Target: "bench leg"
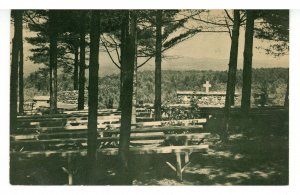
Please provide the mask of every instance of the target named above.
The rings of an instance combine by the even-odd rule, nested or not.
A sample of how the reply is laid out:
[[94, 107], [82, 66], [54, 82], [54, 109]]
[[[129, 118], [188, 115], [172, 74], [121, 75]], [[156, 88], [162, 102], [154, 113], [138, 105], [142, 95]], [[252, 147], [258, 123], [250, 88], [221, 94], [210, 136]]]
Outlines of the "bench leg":
[[176, 155], [176, 163], [177, 161], [176, 170], [177, 176], [180, 181], [182, 181], [182, 172], [181, 168], [182, 170], [181, 160], [181, 156], [179, 152], [177, 152]]
[[185, 163], [186, 165], [189, 161], [189, 152], [185, 152]]
[[68, 183], [69, 185], [73, 185], [73, 175], [74, 174], [70, 173], [68, 175]]
[[71, 155], [68, 155], [67, 160], [67, 168], [63, 167], [62, 168], [63, 171], [68, 174], [68, 183], [69, 185], [73, 185], [73, 174], [74, 172], [72, 168], [72, 159]]
[[70, 155], [68, 155], [68, 170], [69, 168], [68, 175], [68, 183], [69, 185], [73, 185], [73, 180], [72, 167], [71, 168], [72, 164], [71, 166], [72, 160], [72, 156]]

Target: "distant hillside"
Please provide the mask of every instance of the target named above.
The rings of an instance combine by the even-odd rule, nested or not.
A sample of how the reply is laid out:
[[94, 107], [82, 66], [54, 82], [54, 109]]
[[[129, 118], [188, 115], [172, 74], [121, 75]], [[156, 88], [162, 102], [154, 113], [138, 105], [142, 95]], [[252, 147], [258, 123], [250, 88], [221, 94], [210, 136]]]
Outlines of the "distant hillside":
[[[162, 67], [163, 70], [176, 70], [180, 71], [193, 70], [199, 70], [197, 71], [206, 70], [220, 71], [227, 70], [228, 68], [228, 59], [200, 58], [182, 57], [180, 58], [173, 59], [167, 60], [163, 60]], [[257, 60], [253, 59], [253, 67], [256, 68], [275, 68], [282, 67], [287, 68], [289, 64], [283, 64], [282, 62], [275, 59], [271, 61]], [[150, 62], [141, 69], [143, 70], [154, 70], [154, 63], [155, 62], [151, 61]], [[243, 61], [239, 59], [238, 64], [238, 68], [241, 69], [243, 65]]]
[[[182, 71], [195, 70], [199, 71], [204, 70], [223, 71], [228, 69], [228, 59], [201, 58], [183, 57], [171, 59], [163, 60], [162, 65], [162, 70], [171, 70]], [[108, 75], [115, 74], [119, 74], [119, 69], [108, 59], [104, 58], [100, 58], [100, 64], [99, 75], [102, 77]], [[280, 61], [275, 59], [271, 61], [255, 60], [254, 58], [253, 65], [254, 68], [274, 68], [281, 67], [288, 68], [288, 64], [284, 64]], [[25, 76], [28, 76], [32, 72], [36, 71], [39, 67], [43, 67], [43, 65], [35, 64], [31, 64], [27, 61], [24, 68]], [[152, 59], [140, 69], [141, 71], [146, 70], [154, 71], [154, 60]], [[238, 68], [241, 69], [243, 63], [240, 59], [238, 63]]]

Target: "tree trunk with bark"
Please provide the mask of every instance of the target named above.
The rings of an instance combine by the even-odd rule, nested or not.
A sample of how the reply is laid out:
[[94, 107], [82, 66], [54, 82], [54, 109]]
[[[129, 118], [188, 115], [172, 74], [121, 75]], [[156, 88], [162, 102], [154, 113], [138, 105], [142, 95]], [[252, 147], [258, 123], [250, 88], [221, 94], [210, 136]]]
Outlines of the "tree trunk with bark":
[[250, 110], [251, 102], [251, 93], [252, 73], [252, 65], [253, 45], [254, 24], [254, 11], [252, 10], [247, 10], [246, 13], [247, 17], [246, 26], [245, 37], [244, 54], [243, 75], [243, 79], [242, 98], [241, 107], [242, 113], [246, 116], [247, 116]]
[[162, 42], [162, 10], [157, 10], [156, 13], [156, 44], [155, 63], [155, 101], [154, 105], [155, 113], [155, 120], [161, 120], [161, 66]]
[[121, 97], [121, 125], [120, 132], [119, 155], [119, 160], [120, 164], [118, 172], [119, 185], [132, 185], [132, 179], [130, 175], [129, 168], [129, 151], [130, 135], [131, 127], [132, 107], [133, 85], [134, 59], [135, 61], [135, 48], [136, 40], [135, 42], [136, 34], [136, 17], [133, 11], [128, 11], [125, 14], [124, 21], [123, 21], [126, 27], [126, 37], [124, 47], [124, 51], [122, 51], [122, 73], [123, 83], [121, 91], [122, 96]]
[[287, 87], [285, 96], [284, 107], [289, 108], [289, 78], [287, 81]]
[[93, 10], [92, 12], [90, 38], [90, 54], [89, 75], [88, 98], [88, 140], [87, 144], [88, 144], [87, 150], [88, 156], [89, 180], [88, 179], [89, 184], [93, 184], [94, 180], [93, 175], [94, 168], [96, 164], [97, 156], [96, 150], [97, 148], [97, 121], [98, 99], [98, 82], [99, 60], [99, 52], [100, 30], [100, 15], [98, 10]]
[[55, 10], [50, 10], [49, 13], [49, 28], [50, 48], [50, 96], [50, 113], [52, 114], [57, 113], [57, 39], [58, 35], [56, 23], [58, 18], [57, 15], [57, 11]]
[[78, 90], [78, 64], [79, 48], [80, 47], [76, 46], [74, 48], [74, 57], [75, 55], [74, 64], [74, 73], [73, 75], [74, 79], [73, 77], [74, 81], [74, 90]]
[[18, 77], [18, 66], [20, 47], [21, 43], [22, 39], [21, 40], [22, 22], [22, 12], [18, 10], [12, 10], [12, 15], [14, 19], [14, 36], [12, 42], [12, 48], [11, 65], [10, 86], [10, 132], [13, 133], [16, 129], [17, 125], [16, 127], [17, 121], [16, 123], [17, 117], [17, 103], [18, 95], [17, 97]]
[[121, 44], [120, 48], [121, 46], [120, 53], [121, 58], [120, 67], [120, 92], [119, 105], [119, 109], [121, 109], [122, 102], [121, 104], [122, 99], [121, 96], [122, 98], [122, 94], [123, 78], [123, 74], [125, 74], [121, 71], [123, 70], [122, 67], [124, 63], [125, 55], [126, 51], [125, 53], [125, 45], [126, 37], [128, 34], [128, 28], [127, 30], [125, 22], [122, 22], [121, 27]]
[[235, 10], [233, 11], [234, 15], [234, 22], [232, 30], [231, 42], [231, 46], [229, 64], [228, 76], [227, 85], [226, 95], [225, 104], [225, 131], [223, 136], [222, 136], [224, 141], [228, 140], [227, 139], [227, 132], [229, 127], [230, 113], [230, 109], [232, 105], [234, 105], [235, 92], [236, 76], [237, 67], [238, 55], [238, 43], [239, 39], [240, 21], [240, 12], [239, 10]]
[[132, 106], [132, 112], [131, 125], [132, 127], [136, 127], [136, 123], [137, 123], [136, 119], [137, 113], [136, 115], [137, 98], [137, 70], [138, 72], [137, 65], [137, 54], [136, 56], [137, 52], [137, 34], [136, 32], [135, 39], [135, 54], [134, 65], [133, 82], [133, 89]]
[[[20, 33], [20, 49], [19, 56], [20, 54], [19, 68], [19, 88], [19, 114], [24, 114], [24, 82], [23, 78], [24, 70], [23, 72], [24, 61], [23, 44], [23, 28], [24, 27], [22, 27]], [[21, 16], [21, 22], [22, 22], [22, 17], [23, 13], [24, 12], [20, 11], [22, 13]], [[22, 24], [20, 25], [23, 26]]]
[[238, 10], [234, 10], [234, 22], [232, 32], [231, 43], [230, 58], [229, 63], [228, 78], [227, 83], [226, 98], [225, 102], [226, 114], [229, 114], [230, 106], [234, 105], [235, 88], [236, 80], [237, 63], [238, 59], [238, 46], [239, 40], [240, 20], [240, 11]]
[[86, 45], [85, 40], [86, 30], [85, 26], [86, 18], [86, 11], [81, 10], [80, 27], [80, 62], [79, 79], [79, 83], [78, 102], [78, 110], [83, 110], [84, 108], [84, 104], [85, 82], [85, 47]]

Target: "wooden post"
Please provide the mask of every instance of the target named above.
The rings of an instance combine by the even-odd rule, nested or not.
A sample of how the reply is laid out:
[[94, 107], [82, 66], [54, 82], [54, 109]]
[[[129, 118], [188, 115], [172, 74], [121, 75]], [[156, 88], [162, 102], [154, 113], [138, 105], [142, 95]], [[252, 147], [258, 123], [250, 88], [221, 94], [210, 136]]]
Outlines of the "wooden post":
[[176, 162], [177, 162], [176, 166], [176, 170], [177, 176], [180, 181], [182, 181], [182, 173], [181, 168], [182, 170], [181, 161], [181, 157], [180, 152], [176, 152]]

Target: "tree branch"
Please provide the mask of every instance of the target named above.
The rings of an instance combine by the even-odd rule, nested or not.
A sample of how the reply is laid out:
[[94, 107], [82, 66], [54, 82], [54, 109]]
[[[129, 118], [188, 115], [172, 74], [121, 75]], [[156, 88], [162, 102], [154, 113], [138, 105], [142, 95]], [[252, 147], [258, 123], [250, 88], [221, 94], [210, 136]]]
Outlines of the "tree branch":
[[246, 14], [245, 13], [241, 16], [240, 21], [240, 23], [241, 25], [244, 24], [245, 20], [246, 22]]
[[40, 24], [36, 23], [32, 17], [31, 17], [29, 13], [25, 12], [26, 14], [26, 15], [33, 24], [37, 26], [37, 29], [38, 27], [40, 31], [45, 32], [46, 32], [46, 29], [42, 28]]
[[226, 23], [226, 27], [227, 27], [230, 38], [232, 38], [232, 35], [231, 30], [229, 26], [226, 18], [224, 17]]
[[224, 9], [225, 12], [227, 16], [231, 21], [232, 22], [234, 22], [234, 20], [230, 15], [226, 9]]
[[139, 68], [146, 64], [150, 59], [154, 57], [154, 55], [151, 56], [141, 64], [136, 67]]
[[121, 63], [120, 54], [119, 56], [118, 48], [118, 44], [113, 38], [111, 35], [108, 35], [110, 38], [115, 44], [115, 48], [117, 56], [119, 63]]
[[211, 24], [219, 26], [226, 27], [226, 24], [222, 23], [213, 22], [211, 21], [203, 20], [199, 18], [195, 18], [193, 17], [194, 20], [203, 22], [209, 24]]
[[110, 58], [113, 63], [116, 67], [120, 69], [121, 68], [114, 60], [110, 53], [110, 52], [107, 47], [104, 41], [102, 42], [104, 47]]

